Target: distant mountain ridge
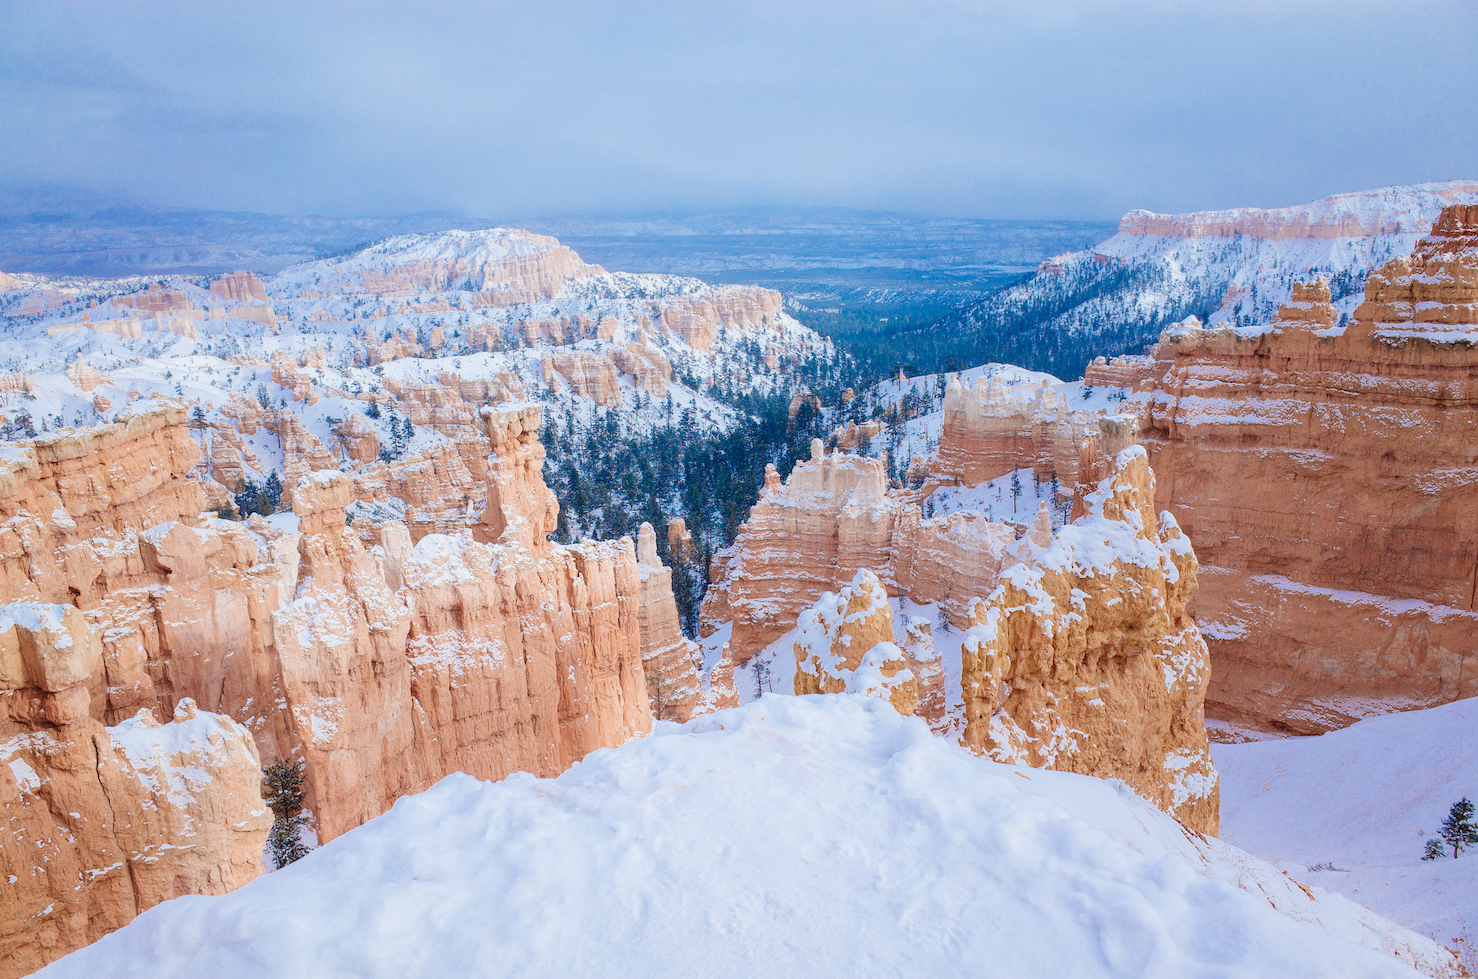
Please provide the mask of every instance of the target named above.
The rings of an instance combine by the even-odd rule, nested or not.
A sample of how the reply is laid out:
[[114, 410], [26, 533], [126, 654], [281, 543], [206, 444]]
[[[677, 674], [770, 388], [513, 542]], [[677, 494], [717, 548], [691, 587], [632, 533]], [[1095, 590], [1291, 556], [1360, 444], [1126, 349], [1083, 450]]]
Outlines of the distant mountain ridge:
[[1358, 301], [1368, 272], [1392, 258], [1409, 253], [1446, 204], [1478, 202], [1478, 181], [1457, 181], [1394, 187], [1339, 195], [1292, 207], [1272, 209], [1251, 208], [1169, 215], [1133, 210], [1122, 219], [1118, 233], [1095, 246], [1051, 258], [1023, 280], [924, 327], [894, 334], [887, 346], [910, 353], [923, 371], [946, 368], [951, 358], [963, 366], [993, 359], [1072, 378], [1095, 356], [1136, 352], [1153, 343], [1165, 326], [1193, 314], [1209, 322], [1265, 322], [1289, 295], [1293, 282], [1322, 276], [1329, 282], [1337, 310], [1346, 315]]

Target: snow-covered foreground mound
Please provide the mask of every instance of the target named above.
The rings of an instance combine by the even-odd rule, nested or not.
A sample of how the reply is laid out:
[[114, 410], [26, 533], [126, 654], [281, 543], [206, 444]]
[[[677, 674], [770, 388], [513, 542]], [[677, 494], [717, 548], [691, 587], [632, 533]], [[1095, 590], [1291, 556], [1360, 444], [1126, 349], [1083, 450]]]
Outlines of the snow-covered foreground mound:
[[1224, 844], [1195, 837], [1126, 789], [1087, 777], [991, 764], [931, 735], [922, 720], [901, 718], [883, 701], [838, 696], [766, 698], [611, 750], [599, 750], [555, 781], [518, 774], [494, 785], [455, 775], [289, 867], [222, 898], [184, 897], [151, 910], [133, 924], [51, 966], [46, 976], [667, 976], [840, 975], [975, 976], [1398, 976], [1417, 961], [1441, 975], [1442, 950], [1334, 895], [1308, 896], [1280, 872]]
[[1299, 878], [1339, 892], [1410, 928], [1464, 948], [1470, 959], [1478, 927], [1478, 854], [1423, 863], [1423, 841], [1433, 836], [1454, 802], [1465, 796], [1478, 800], [1478, 744], [1471, 733], [1478, 727], [1478, 700], [1469, 699], [1434, 708], [1381, 716], [1317, 737], [1293, 738], [1213, 747], [1213, 755], [1222, 780], [1222, 829], [1226, 840], [1282, 865]]

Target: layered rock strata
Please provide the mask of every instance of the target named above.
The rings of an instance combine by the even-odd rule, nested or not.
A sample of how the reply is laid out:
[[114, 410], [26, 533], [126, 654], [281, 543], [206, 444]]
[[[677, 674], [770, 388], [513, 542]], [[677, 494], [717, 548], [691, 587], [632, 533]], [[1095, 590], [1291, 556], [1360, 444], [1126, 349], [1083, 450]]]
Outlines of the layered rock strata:
[[1201, 592], [1192, 610], [1208, 636], [1216, 666], [1207, 704], [1214, 715], [1313, 734], [1377, 711], [1429, 706], [1478, 694], [1472, 651], [1478, 648], [1478, 449], [1472, 439], [1478, 408], [1478, 207], [1451, 206], [1408, 258], [1394, 260], [1368, 278], [1364, 302], [1342, 328], [1323, 283], [1300, 286], [1267, 327], [1235, 329], [1171, 328], [1157, 347], [1158, 378], [1144, 405], [1141, 437], [1160, 476], [1157, 503], [1175, 513], [1204, 563]]
[[103, 645], [81, 611], [72, 605], [15, 601], [0, 607], [0, 802], [8, 829], [0, 837], [0, 875], [4, 875], [5, 915], [0, 918], [0, 977], [22, 976], [126, 923], [151, 906], [183, 894], [223, 894], [262, 873], [261, 854], [272, 819], [259, 794], [260, 760], [250, 732], [226, 717], [201, 712], [189, 698], [177, 703], [171, 721], [161, 724], [147, 708], [112, 727], [104, 727]]
[[912, 716], [920, 704], [920, 681], [901, 649], [894, 642], [893, 620], [886, 590], [873, 572], [861, 570], [840, 593], [826, 592], [812, 608], [802, 613], [797, 622], [798, 637], [794, 644], [796, 667], [793, 684], [795, 694], [854, 693], [888, 700], [901, 715]]
[[[291, 489], [298, 534], [255, 519], [251, 526], [201, 517], [205, 498], [194, 472], [202, 455], [182, 404], [162, 402], [111, 425], [30, 440], [8, 451], [0, 468], [0, 600], [43, 604], [70, 639], [42, 642], [36, 627], [0, 627], [0, 680], [7, 706], [0, 743], [19, 762], [0, 769], [0, 798], [33, 835], [69, 852], [41, 867], [26, 848], [6, 850], [12, 875], [41, 881], [25, 893], [66, 919], [31, 914], [0, 950], [26, 970], [122, 924], [149, 903], [182, 893], [217, 893], [258, 873], [267, 819], [256, 791], [261, 759], [295, 757], [306, 762], [308, 804], [320, 840], [332, 839], [455, 769], [494, 779], [520, 769], [553, 776], [596, 747], [616, 745], [651, 728], [642, 652], [676, 662], [692, 649], [677, 632], [669, 576], [653, 560], [641, 566], [631, 540], [551, 545], [558, 506], [541, 477], [538, 406], [488, 409], [479, 416], [486, 456], [481, 523], [462, 522], [455, 535], [427, 533], [416, 547], [403, 523], [384, 523], [371, 550], [345, 518], [358, 493], [353, 476], [332, 469], [307, 474]], [[205, 773], [188, 798], [175, 793], [123, 829], [107, 828], [97, 812], [130, 813], [130, 770], [150, 785], [163, 786], [170, 763]], [[121, 727], [132, 747], [153, 740], [172, 747], [135, 753], [114, 779], [107, 740]], [[204, 723], [217, 759], [192, 754], [195, 735], [171, 734], [170, 716], [191, 730]], [[172, 854], [129, 872], [115, 857], [152, 851]], [[92, 891], [65, 877], [74, 865], [98, 880]]]
[[642, 662], [654, 718], [683, 722], [691, 717], [701, 693], [701, 654], [698, 646], [682, 634], [678, 618], [678, 612], [671, 585], [673, 570], [662, 564], [657, 552], [655, 531], [649, 523], [643, 523], [639, 530], [636, 547], [641, 593], [638, 614]]
[[1023, 468], [1031, 468], [1041, 481], [1058, 480], [1060, 486], [1071, 487], [1076, 481], [1079, 450], [1084, 438], [1095, 430], [1097, 413], [1071, 411], [1062, 395], [1052, 392], [1045, 383], [1028, 398], [1020, 398], [999, 378], [982, 378], [973, 385], [955, 376], [950, 379], [943, 401], [944, 421], [937, 454], [930, 462], [930, 474], [933, 479], [972, 487]]

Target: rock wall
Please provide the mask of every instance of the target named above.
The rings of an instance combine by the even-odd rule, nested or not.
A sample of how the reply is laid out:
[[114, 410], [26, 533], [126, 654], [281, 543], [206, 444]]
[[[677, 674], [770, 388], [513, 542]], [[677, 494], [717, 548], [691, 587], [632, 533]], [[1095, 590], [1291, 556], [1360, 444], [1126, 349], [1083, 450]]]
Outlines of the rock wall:
[[238, 271], [226, 275], [210, 284], [209, 290], [212, 295], [229, 302], [267, 302], [268, 298], [264, 284], [250, 271]]
[[102, 642], [81, 611], [71, 605], [14, 601], [0, 608], [0, 802], [8, 828], [0, 837], [0, 873], [5, 881], [5, 914], [0, 917], [0, 977], [22, 976], [126, 923], [151, 906], [181, 894], [220, 894], [246, 883], [263, 872], [261, 854], [272, 819], [260, 798], [260, 759], [249, 731], [227, 718], [199, 711], [191, 700], [182, 700], [164, 725], [146, 709], [110, 728], [102, 725]]
[[691, 717], [701, 694], [701, 654], [698, 646], [682, 634], [671, 584], [673, 570], [663, 565], [658, 557], [655, 532], [650, 523], [643, 523], [639, 530], [636, 549], [641, 591], [638, 619], [644, 675], [654, 718], [684, 722]]
[[[1430, 217], [1423, 217], [1420, 201], [1399, 195], [1389, 199], [1373, 198], [1369, 192], [1338, 195], [1308, 204], [1276, 209], [1245, 208], [1171, 215], [1139, 210], [1127, 212], [1119, 223], [1121, 235], [1179, 237], [1231, 237], [1237, 235], [1263, 239], [1313, 238], [1322, 239], [1423, 232]], [[1422, 189], [1451, 202], [1478, 191], [1478, 183], [1451, 182], [1440, 185], [1427, 185]]]
[[900, 714], [912, 716], [920, 704], [920, 679], [901, 650], [894, 642], [894, 626], [887, 594], [876, 574], [863, 570], [838, 595], [827, 591], [813, 607], [802, 613], [797, 622], [798, 637], [794, 645], [796, 668], [793, 684], [794, 694], [853, 693], [887, 699]]
[[1395, 259], [1368, 279], [1364, 302], [1342, 329], [1322, 282], [1300, 287], [1267, 328], [1233, 330], [1170, 329], [1157, 347], [1158, 379], [1143, 407], [1141, 438], [1159, 475], [1158, 503], [1175, 514], [1203, 561], [1202, 588], [1192, 610], [1209, 640], [1216, 667], [1207, 702], [1212, 715], [1308, 733], [1324, 731], [1376, 711], [1431, 706], [1478, 693], [1472, 652], [1478, 648], [1478, 447], [1472, 439], [1478, 407], [1478, 207], [1449, 206], [1409, 259]]
[[1079, 450], [1084, 438], [1096, 429], [1096, 414], [1070, 411], [1064, 398], [1050, 391], [1045, 383], [1028, 398], [1019, 398], [998, 378], [982, 378], [972, 385], [955, 376], [950, 379], [943, 402], [944, 420], [938, 450], [929, 467], [930, 476], [936, 481], [975, 486], [1022, 468], [1032, 468], [1043, 482], [1056, 478], [1064, 488], [1076, 483]]
[[[149, 904], [179, 893], [218, 893], [256, 874], [268, 818], [259, 812], [260, 759], [295, 757], [306, 762], [308, 804], [321, 840], [334, 838], [456, 769], [492, 779], [520, 769], [554, 776], [596, 747], [616, 745], [651, 728], [642, 652], [678, 661], [692, 649], [678, 634], [667, 569], [639, 565], [631, 540], [559, 546], [548, 542], [559, 508], [541, 477], [538, 406], [482, 412], [483, 522], [469, 526], [465, 513], [455, 536], [427, 532], [413, 550], [411, 533], [398, 521], [379, 526], [372, 550], [345, 518], [359, 491], [352, 475], [328, 469], [304, 475], [291, 492], [299, 533], [204, 518], [202, 484], [190, 476], [201, 456], [182, 403], [160, 402], [108, 426], [31, 440], [7, 451], [0, 466], [0, 600], [43, 608], [59, 625], [42, 629], [18, 612], [0, 624], [0, 749], [20, 761], [0, 768], [0, 799], [34, 838], [68, 854], [40, 865], [25, 846], [4, 844], [10, 874], [29, 880], [26, 901], [37, 904], [0, 943], [16, 975], [120, 925]], [[164, 786], [169, 765], [204, 773], [188, 794], [152, 801], [134, 785]], [[117, 827], [95, 814], [128, 812], [136, 796], [145, 814]], [[200, 726], [216, 754], [205, 758], [194, 733]], [[79, 889], [71, 868], [96, 879]]]
[[1086, 496], [1087, 512], [1053, 536], [1049, 524], [1028, 535], [1000, 578], [1000, 586], [972, 608], [972, 625], [962, 645], [962, 687], [967, 725], [961, 742], [1000, 761], [1121, 779], [1192, 829], [1215, 835], [1219, 821], [1219, 790], [1204, 728], [1203, 702], [1211, 672], [1207, 647], [1186, 608], [1197, 584], [1197, 562], [1190, 543], [1168, 513], [1154, 514], [1155, 482], [1143, 447], [1131, 446], [1114, 457], [1113, 472]]

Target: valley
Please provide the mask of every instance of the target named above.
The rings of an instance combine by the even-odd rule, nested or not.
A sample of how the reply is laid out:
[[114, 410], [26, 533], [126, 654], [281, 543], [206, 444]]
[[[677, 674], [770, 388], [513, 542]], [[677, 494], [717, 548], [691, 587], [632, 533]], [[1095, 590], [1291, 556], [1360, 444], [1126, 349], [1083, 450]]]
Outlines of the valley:
[[[1080, 975], [1199, 967], [1228, 954], [1233, 975], [1329, 968], [1349, 975], [1464, 975], [1466, 917], [1393, 883], [1405, 856], [1361, 845], [1360, 893], [1277, 825], [1299, 805], [1251, 788], [1274, 766], [1320, 780], [1346, 745], [1410, 718], [1453, 716], [1473, 691], [1472, 421], [1478, 256], [1478, 195], [1465, 183], [1381, 189], [1277, 211], [1125, 216], [1118, 233], [1083, 249], [1090, 226], [852, 225], [848, 214], [798, 215], [764, 233], [730, 217], [664, 221], [408, 233], [282, 268], [96, 279], [15, 271], [0, 279], [0, 678], [5, 700], [0, 795], [13, 831], [0, 848], [12, 880], [0, 954], [4, 975], [143, 974], [254, 974], [289, 953], [324, 970], [393, 974], [422, 954], [388, 930], [358, 953], [347, 938], [395, 910], [394, 891], [411, 886], [426, 915], [461, 922], [491, 879], [511, 887], [504, 929], [437, 948], [438, 969], [498, 955], [506, 973], [558, 960], [576, 975], [607, 956], [633, 974], [654, 938], [724, 915], [727, 955], [794, 944], [817, 927], [810, 907], [845, 907], [880, 943], [843, 950], [821, 940], [796, 961], [877, 961], [983, 916], [1012, 921], [1040, 865], [1058, 882], [1030, 899], [1054, 914], [1095, 893], [1088, 921], [1130, 905], [1144, 945], [1083, 954]], [[281, 869], [259, 856], [273, 820], [255, 779], [275, 762], [301, 766], [310, 855]], [[1022, 920], [1015, 943], [980, 930], [951, 953], [1062, 963], [1060, 944]], [[895, 880], [912, 872], [944, 889], [867, 902], [854, 874]], [[585, 893], [595, 872], [637, 911], [618, 928]], [[882, 326], [876, 313], [940, 303], [956, 309], [929, 325]], [[1198, 930], [1212, 906], [1246, 938], [1209, 943]], [[734, 839], [769, 839], [753, 871], [733, 863]], [[822, 308], [866, 310], [867, 330], [812, 318]], [[1366, 809], [1377, 826], [1408, 835], [1409, 809]], [[262, 923], [228, 943], [206, 942], [239, 914]], [[698, 968], [694, 944], [671, 939], [672, 968]], [[924, 270], [907, 270], [910, 251], [952, 241]], [[877, 784], [891, 785], [896, 811], [857, 802]], [[520, 851], [544, 848], [551, 873], [533, 875]], [[342, 936], [311, 951], [310, 926]], [[1461, 792], [1460, 773], [1427, 781]]]

